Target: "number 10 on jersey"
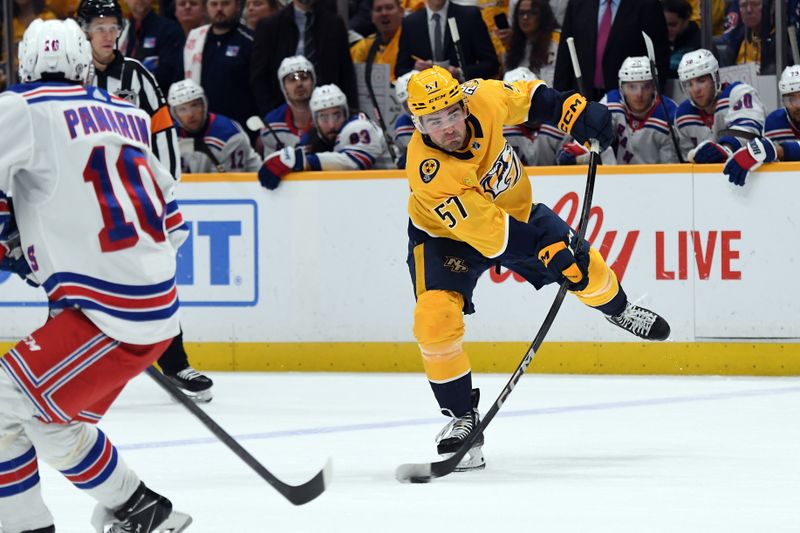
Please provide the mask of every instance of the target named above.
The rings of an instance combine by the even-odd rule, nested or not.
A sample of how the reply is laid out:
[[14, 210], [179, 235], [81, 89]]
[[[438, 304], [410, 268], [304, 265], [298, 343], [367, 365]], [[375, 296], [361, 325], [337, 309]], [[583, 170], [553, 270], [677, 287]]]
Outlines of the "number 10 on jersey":
[[[115, 164], [116, 171], [134, 208], [141, 230], [151, 236], [155, 242], [162, 242], [166, 240], [164, 225], [165, 202], [145, 155], [137, 148], [126, 144], [121, 149]], [[106, 158], [106, 147], [97, 146], [92, 150], [83, 173], [84, 181], [92, 183], [100, 208], [104, 225], [98, 235], [102, 252], [109, 252], [121, 250], [135, 246], [139, 239], [139, 235], [134, 224], [127, 219], [125, 211], [116, 196], [112, 182], [112, 176]], [[157, 207], [145, 187], [144, 179], [148, 180], [157, 198]]]

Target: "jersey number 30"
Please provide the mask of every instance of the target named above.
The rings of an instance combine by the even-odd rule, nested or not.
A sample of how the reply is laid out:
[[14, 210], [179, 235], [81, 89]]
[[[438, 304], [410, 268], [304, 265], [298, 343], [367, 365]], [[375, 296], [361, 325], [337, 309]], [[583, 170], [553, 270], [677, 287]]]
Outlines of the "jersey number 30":
[[[166, 241], [163, 219], [165, 208], [165, 202], [144, 154], [138, 148], [127, 145], [122, 147], [116, 162], [116, 171], [135, 209], [141, 230], [151, 236], [156, 243]], [[110, 252], [130, 248], [138, 242], [139, 235], [134, 224], [125, 218], [125, 213], [114, 192], [111, 176], [107, 162], [105, 147], [97, 146], [92, 150], [83, 173], [84, 181], [92, 183], [99, 203], [104, 225], [98, 235], [102, 252]], [[145, 171], [146, 176], [157, 196], [158, 208], [154, 205], [151, 197], [145, 189], [141, 170]]]

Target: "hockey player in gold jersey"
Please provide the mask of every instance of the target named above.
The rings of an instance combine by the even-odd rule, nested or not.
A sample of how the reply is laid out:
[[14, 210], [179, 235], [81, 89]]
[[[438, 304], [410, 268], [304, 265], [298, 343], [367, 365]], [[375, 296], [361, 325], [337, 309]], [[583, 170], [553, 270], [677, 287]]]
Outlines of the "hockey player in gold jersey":
[[[583, 240], [579, 242], [573, 230], [545, 205], [533, 203], [530, 181], [513, 149], [503, 137], [503, 125], [548, 120], [581, 143], [596, 138], [605, 149], [613, 138], [611, 117], [606, 107], [575, 94], [559, 93], [538, 80], [511, 83], [476, 79], [461, 85], [445, 70], [435, 66], [411, 77], [408, 88], [408, 103], [416, 129], [408, 146], [406, 172], [410, 183], [408, 264], [417, 299], [414, 316], [414, 334], [420, 346], [426, 374], [442, 412], [452, 418], [437, 438], [437, 451], [447, 458], [478, 424], [478, 389], [472, 389], [470, 361], [462, 346], [464, 335], [463, 315], [475, 312], [471, 296], [480, 274], [499, 263], [515, 271], [537, 288], [566, 279], [571, 292], [585, 304], [602, 312], [609, 321], [646, 340], [665, 340], [669, 335], [668, 322], [653, 312], [629, 303], [616, 277], [597, 250]], [[456, 470], [469, 470], [484, 467], [482, 434]]]

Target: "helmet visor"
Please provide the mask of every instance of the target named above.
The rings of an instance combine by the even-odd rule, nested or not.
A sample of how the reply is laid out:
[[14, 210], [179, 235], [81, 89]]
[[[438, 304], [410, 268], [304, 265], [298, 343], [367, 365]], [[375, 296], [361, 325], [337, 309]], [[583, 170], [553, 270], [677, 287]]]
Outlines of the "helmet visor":
[[420, 131], [425, 134], [434, 134], [454, 126], [462, 122], [467, 118], [467, 114], [461, 102], [460, 102], [439, 111], [418, 117]]

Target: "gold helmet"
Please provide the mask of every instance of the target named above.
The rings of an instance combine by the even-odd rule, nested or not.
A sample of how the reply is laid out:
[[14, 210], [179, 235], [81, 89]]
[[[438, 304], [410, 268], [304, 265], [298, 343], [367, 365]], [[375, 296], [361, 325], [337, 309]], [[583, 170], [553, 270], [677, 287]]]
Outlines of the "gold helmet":
[[464, 101], [464, 96], [458, 81], [444, 68], [435, 65], [430, 68], [412, 76], [408, 84], [408, 98], [407, 102], [412, 115], [419, 117], [441, 110], [455, 103]]

